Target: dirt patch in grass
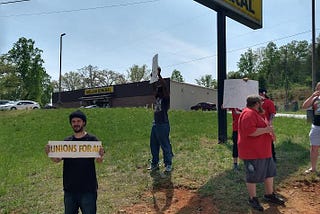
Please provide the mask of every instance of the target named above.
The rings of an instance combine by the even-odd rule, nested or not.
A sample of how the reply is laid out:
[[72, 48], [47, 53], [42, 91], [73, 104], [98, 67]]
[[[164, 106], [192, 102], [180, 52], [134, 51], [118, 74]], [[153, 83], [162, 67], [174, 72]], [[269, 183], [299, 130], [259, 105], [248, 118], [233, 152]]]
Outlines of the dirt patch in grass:
[[293, 185], [288, 186], [280, 191], [278, 192], [286, 198], [286, 205], [285, 207], [281, 207], [278, 209], [282, 212], [279, 213], [303, 213], [314, 214], [319, 213], [320, 207], [320, 203], [319, 199], [320, 193], [320, 185], [319, 181], [315, 182], [310, 182], [306, 180], [300, 180], [302, 181], [297, 181], [292, 184]]
[[207, 197], [202, 197], [195, 192], [191, 190], [178, 188], [168, 189], [161, 188], [155, 191], [149, 192], [144, 193], [141, 199], [142, 201], [141, 203], [135, 204], [130, 207], [125, 208], [118, 211], [119, 214], [139, 214], [154, 213], [158, 214], [171, 213], [190, 214], [197, 213], [218, 213], [218, 210], [211, 198]]
[[[133, 206], [123, 208], [118, 211], [118, 214], [187, 214], [211, 214], [220, 213], [219, 209], [219, 205], [215, 203], [214, 198], [210, 197], [203, 197], [199, 195], [196, 189], [190, 189], [183, 187], [174, 187], [172, 183], [165, 179], [162, 181], [154, 185], [152, 190], [146, 192], [141, 195], [141, 199], [138, 203], [131, 205]], [[319, 195], [320, 195], [320, 181], [310, 182], [306, 180], [301, 181], [297, 181], [281, 189], [277, 190], [277, 193], [283, 197], [286, 201], [286, 206], [278, 206], [266, 203], [262, 199], [260, 200], [264, 208], [264, 213], [274, 214], [277, 213], [300, 214], [304, 213], [313, 214], [319, 213], [320, 207]], [[255, 211], [248, 209], [248, 213], [261, 213], [259, 212]], [[223, 213], [227, 213], [225, 209]]]

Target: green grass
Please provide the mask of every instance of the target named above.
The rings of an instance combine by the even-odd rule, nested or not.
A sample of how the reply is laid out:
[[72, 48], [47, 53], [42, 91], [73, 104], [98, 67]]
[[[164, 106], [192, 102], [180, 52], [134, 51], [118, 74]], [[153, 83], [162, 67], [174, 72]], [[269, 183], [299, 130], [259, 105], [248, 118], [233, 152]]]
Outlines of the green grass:
[[[0, 112], [0, 213], [6, 214], [13, 213], [33, 213], [63, 213], [62, 168], [62, 164], [55, 164], [48, 159], [44, 152], [44, 147], [49, 140], [62, 140], [72, 132], [68, 122], [68, 115], [74, 109], [61, 109], [57, 110], [15, 111]], [[236, 173], [232, 172], [232, 143], [230, 138], [226, 144], [217, 144], [217, 112], [173, 111], [169, 111], [171, 126], [171, 140], [175, 154], [174, 161], [174, 169], [171, 179], [174, 186], [198, 191], [202, 195], [212, 197], [221, 213], [248, 213], [250, 209], [246, 204], [247, 193], [244, 181], [244, 172]], [[152, 110], [143, 108], [117, 108], [113, 109], [84, 109], [88, 118], [87, 131], [97, 136], [103, 143], [106, 149], [105, 163], [97, 164], [97, 170], [99, 185], [98, 209], [100, 213], [115, 213], [123, 207], [131, 205], [140, 201], [143, 194], [153, 188], [153, 180], [146, 168], [150, 160], [149, 140], [152, 118]], [[278, 175], [275, 180], [276, 187], [284, 187], [294, 180], [304, 179], [300, 175], [309, 163], [309, 150], [308, 133], [311, 126], [304, 120], [283, 117], [275, 119], [274, 125], [277, 135], [276, 150], [279, 158]], [[231, 118], [228, 113], [228, 135], [231, 136]], [[258, 194], [263, 195], [263, 185], [258, 187]]]

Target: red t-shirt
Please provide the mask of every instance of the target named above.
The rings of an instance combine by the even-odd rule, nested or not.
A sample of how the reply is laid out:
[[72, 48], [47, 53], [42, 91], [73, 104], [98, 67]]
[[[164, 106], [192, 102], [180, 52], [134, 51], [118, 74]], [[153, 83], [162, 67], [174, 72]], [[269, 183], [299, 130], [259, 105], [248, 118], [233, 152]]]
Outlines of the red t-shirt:
[[258, 113], [255, 109], [245, 108], [242, 112], [239, 118], [238, 127], [238, 147], [239, 157], [242, 159], [263, 159], [272, 157], [271, 145], [272, 139], [271, 134], [267, 133], [257, 136], [249, 136], [255, 132], [257, 128], [263, 128], [267, 126], [267, 122], [262, 115]]
[[263, 101], [262, 108], [263, 108], [265, 112], [265, 116], [268, 121], [269, 122], [270, 122], [270, 118], [271, 114], [275, 115], [276, 113], [276, 109], [274, 104], [272, 100], [265, 98]]
[[231, 109], [232, 113], [233, 123], [232, 122], [233, 131], [238, 131], [238, 122], [241, 112], [241, 110], [237, 108], [233, 108]]

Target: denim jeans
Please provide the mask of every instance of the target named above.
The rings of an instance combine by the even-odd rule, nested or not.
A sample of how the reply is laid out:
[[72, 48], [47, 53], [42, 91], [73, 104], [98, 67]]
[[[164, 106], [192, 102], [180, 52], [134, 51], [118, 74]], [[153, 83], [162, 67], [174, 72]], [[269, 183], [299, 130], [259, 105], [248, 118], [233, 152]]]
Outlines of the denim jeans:
[[65, 214], [78, 214], [79, 208], [81, 209], [82, 214], [96, 214], [97, 209], [96, 205], [97, 197], [97, 192], [79, 193], [73, 193], [65, 191], [64, 194]]
[[163, 124], [153, 124], [151, 132], [150, 141], [150, 146], [152, 157], [152, 163], [150, 163], [154, 166], [158, 164], [159, 162], [159, 157], [160, 147], [162, 148], [164, 161], [165, 166], [170, 165], [172, 165], [172, 155], [173, 157], [172, 149], [169, 138], [170, 127], [171, 126], [167, 123]]

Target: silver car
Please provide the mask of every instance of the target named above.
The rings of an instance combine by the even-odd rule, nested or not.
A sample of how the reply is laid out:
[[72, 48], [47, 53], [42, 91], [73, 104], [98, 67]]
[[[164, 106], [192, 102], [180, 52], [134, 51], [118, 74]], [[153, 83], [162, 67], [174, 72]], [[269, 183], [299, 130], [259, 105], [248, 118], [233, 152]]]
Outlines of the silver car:
[[16, 101], [12, 103], [8, 103], [1, 107], [4, 108], [6, 110], [14, 110], [31, 109], [40, 109], [40, 105], [37, 102], [29, 100], [18, 100], [20, 101]]
[[0, 100], [0, 110], [7, 110], [7, 106], [14, 103], [14, 101], [6, 100]]

